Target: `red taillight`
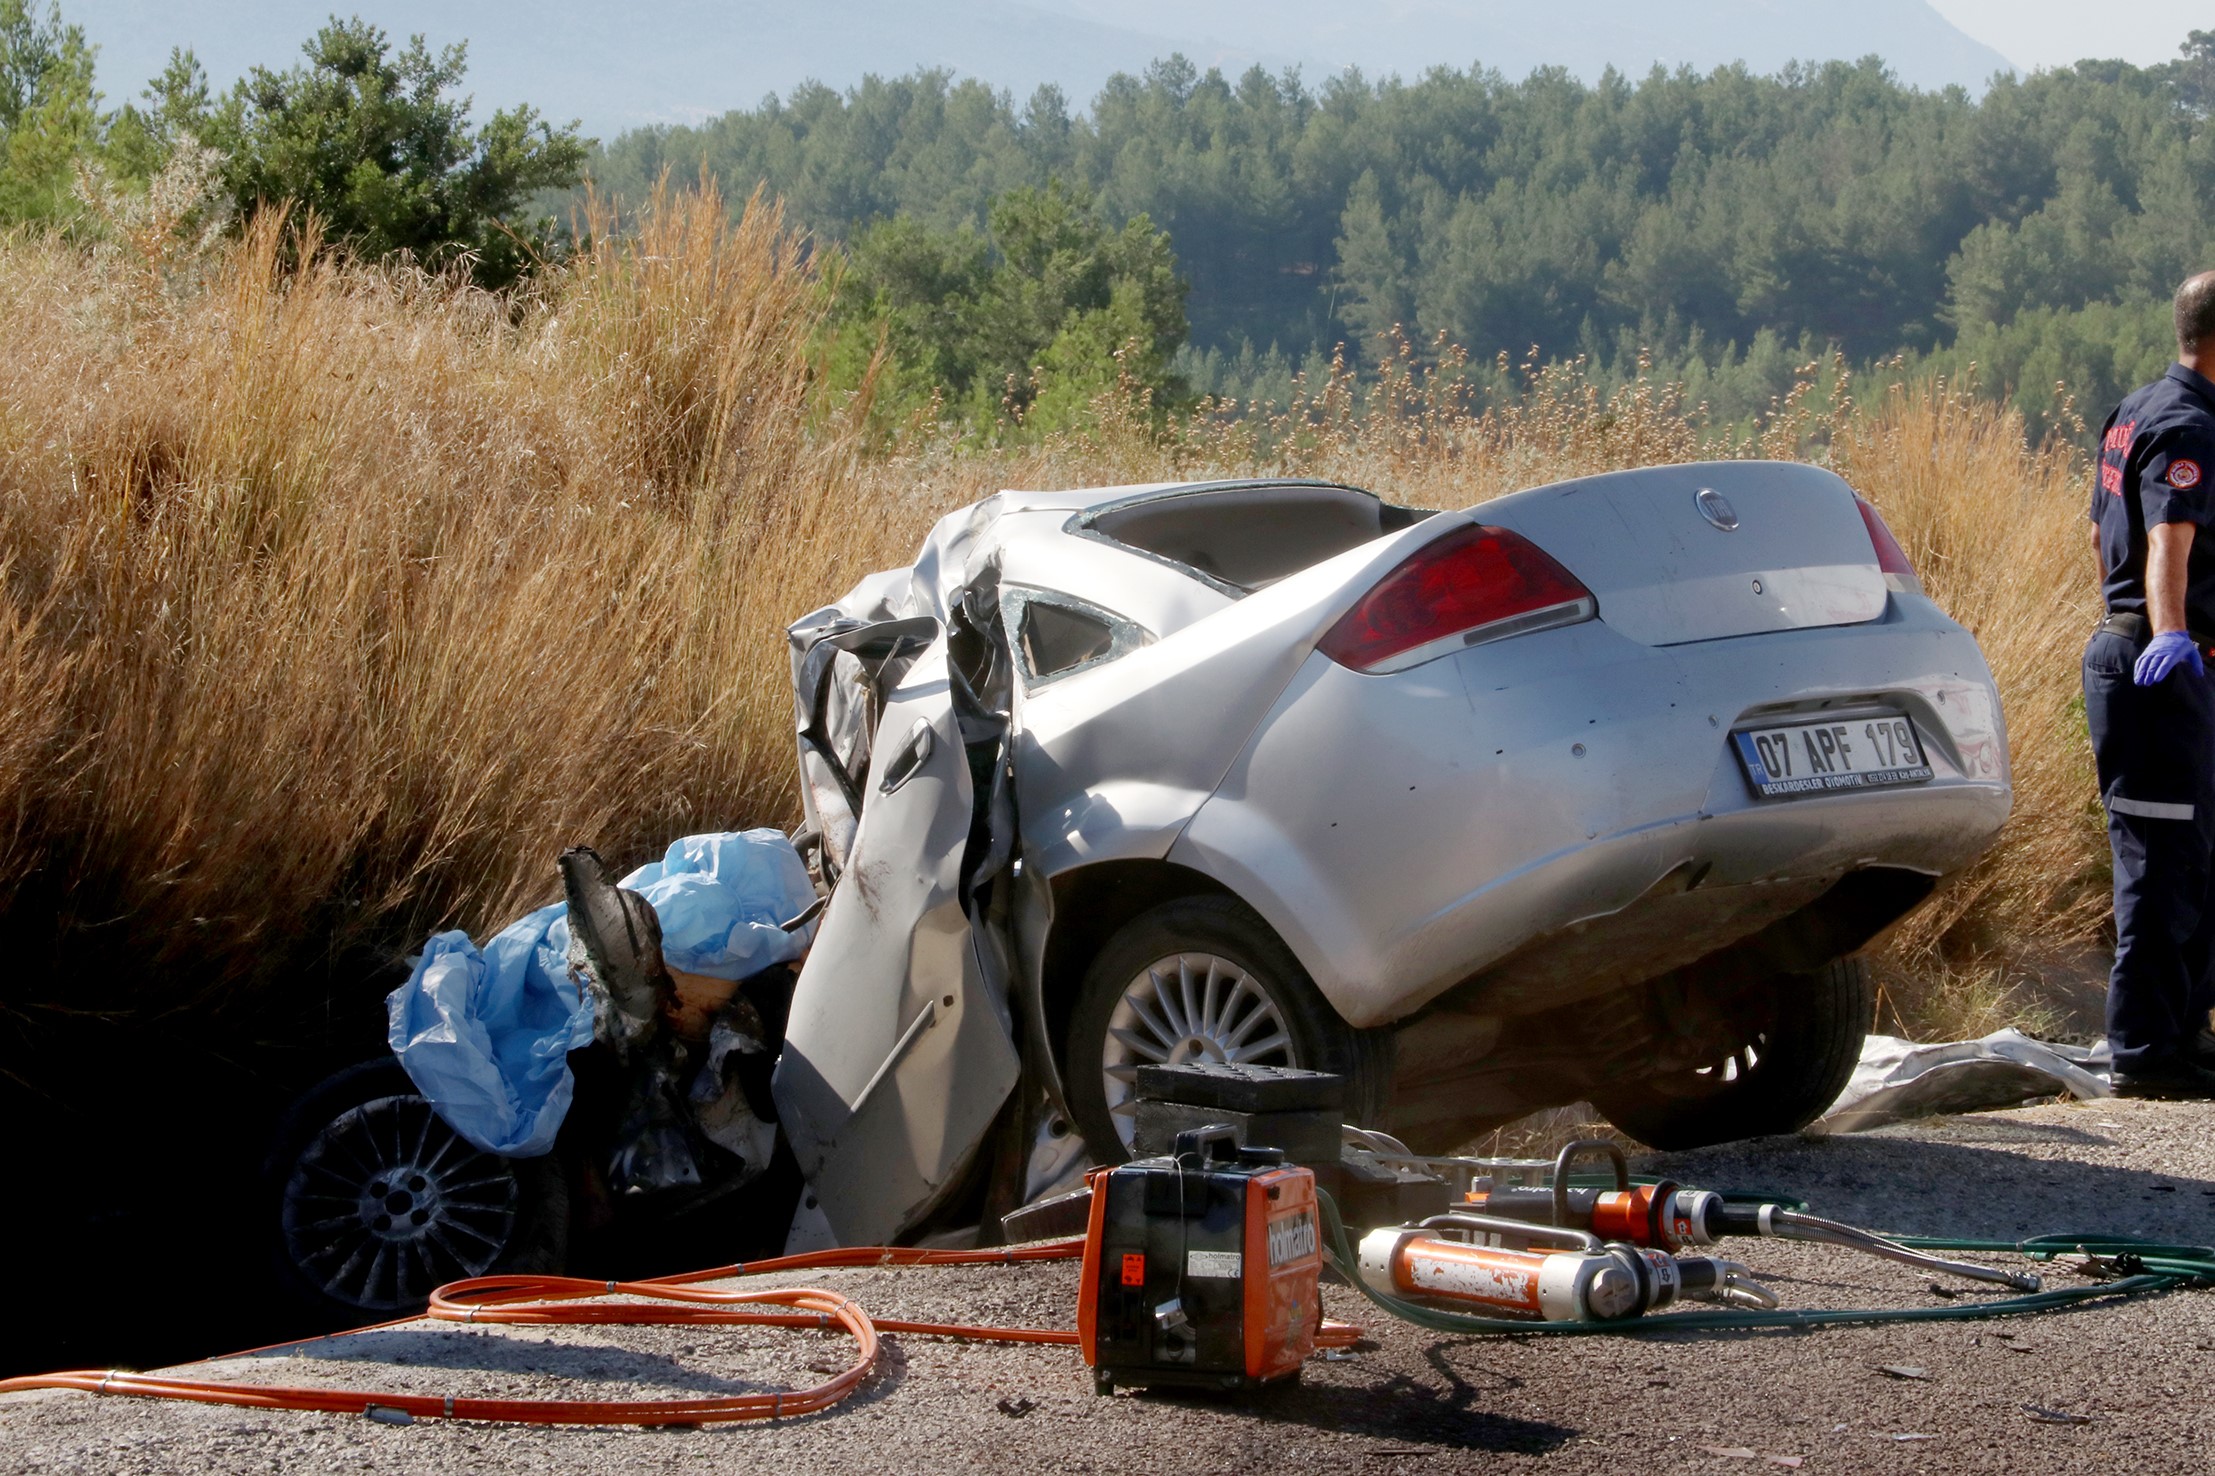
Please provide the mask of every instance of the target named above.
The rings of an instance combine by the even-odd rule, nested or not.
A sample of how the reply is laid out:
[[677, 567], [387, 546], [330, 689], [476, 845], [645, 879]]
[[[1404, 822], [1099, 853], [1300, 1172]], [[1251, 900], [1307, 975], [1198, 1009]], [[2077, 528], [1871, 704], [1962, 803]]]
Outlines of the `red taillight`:
[[1319, 642], [1319, 649], [1337, 663], [1366, 672], [1394, 671], [1469, 644], [1590, 618], [1596, 612], [1589, 590], [1550, 556], [1520, 535], [1499, 527], [1475, 525], [1442, 536], [1418, 550], [1350, 609]]
[[1921, 587], [1917, 574], [1903, 549], [1875, 507], [1867, 501], [1857, 496], [1855, 501], [1874, 549], [1877, 565], [1882, 574], [1898, 577], [1919, 592]]

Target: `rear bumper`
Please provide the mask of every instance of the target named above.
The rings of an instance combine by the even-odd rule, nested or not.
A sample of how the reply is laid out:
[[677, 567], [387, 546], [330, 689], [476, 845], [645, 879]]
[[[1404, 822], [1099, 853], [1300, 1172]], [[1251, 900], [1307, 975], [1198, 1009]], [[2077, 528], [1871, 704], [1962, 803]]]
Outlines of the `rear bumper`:
[[[1168, 856], [1216, 878], [1254, 906], [1298, 954], [1330, 1002], [1355, 1026], [1385, 1025], [1512, 954], [1518, 964], [1655, 892], [1671, 895], [1666, 917], [1677, 950], [1722, 948], [1850, 870], [1891, 866], [1939, 877], [1970, 864], [1999, 832], [2011, 804], [2004, 727], [1992, 678], [1972, 638], [1919, 596], [1894, 596], [1880, 621], [1656, 648], [1630, 641], [1598, 621], [1482, 647], [1389, 676], [1363, 676], [1312, 655]], [[1880, 709], [1907, 713], [1921, 734], [1934, 779], [1912, 788], [1761, 800], [1749, 788], [1727, 738], [1735, 726], [1802, 713], [1844, 716]], [[1647, 978], [1683, 961], [1658, 950]]]

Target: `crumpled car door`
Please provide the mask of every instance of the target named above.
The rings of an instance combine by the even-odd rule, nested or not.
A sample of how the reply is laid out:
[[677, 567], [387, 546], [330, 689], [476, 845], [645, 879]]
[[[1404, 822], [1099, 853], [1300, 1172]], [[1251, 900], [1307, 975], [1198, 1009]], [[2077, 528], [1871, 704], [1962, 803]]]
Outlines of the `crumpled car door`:
[[[1020, 1077], [1020, 1059], [1012, 1036], [1004, 955], [973, 926], [964, 894], [965, 854], [973, 882], [977, 796], [944, 626], [912, 618], [876, 628], [929, 626], [933, 639], [904, 671], [887, 678], [865, 776], [845, 776], [860, 812], [843, 869], [796, 987], [773, 1089], [783, 1130], [810, 1188], [794, 1236], [811, 1213], [820, 1215], [832, 1240], [846, 1245], [887, 1243], [920, 1221], [958, 1181]], [[869, 627], [836, 637], [848, 652], [868, 652]], [[803, 726], [811, 695], [803, 688]]]

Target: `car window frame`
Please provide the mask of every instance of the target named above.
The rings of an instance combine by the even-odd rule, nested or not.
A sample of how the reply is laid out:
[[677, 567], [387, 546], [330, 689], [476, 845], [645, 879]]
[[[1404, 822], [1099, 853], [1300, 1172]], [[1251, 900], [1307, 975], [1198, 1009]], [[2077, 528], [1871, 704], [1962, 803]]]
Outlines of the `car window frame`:
[[[1008, 583], [1002, 587], [1000, 613], [1014, 665], [1027, 690], [1036, 690], [1110, 664], [1157, 639], [1154, 633], [1130, 617], [1064, 591]], [[1032, 668], [1023, 638], [1023, 618], [1034, 603], [1047, 605], [1104, 624], [1109, 634], [1109, 649], [1101, 654], [1051, 672], [1039, 673]]]

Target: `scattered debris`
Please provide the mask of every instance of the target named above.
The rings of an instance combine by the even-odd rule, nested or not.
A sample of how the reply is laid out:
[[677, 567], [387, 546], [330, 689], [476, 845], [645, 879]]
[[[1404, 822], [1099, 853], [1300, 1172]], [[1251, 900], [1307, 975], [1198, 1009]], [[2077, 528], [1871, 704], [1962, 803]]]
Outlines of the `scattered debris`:
[[2072, 1413], [2030, 1403], [2023, 1403], [2020, 1407], [2032, 1420], [2041, 1423], [2078, 1426], [2093, 1424], [2093, 1416]]
[[1020, 1419], [1031, 1413], [1038, 1407], [1035, 1402], [1026, 1397], [1004, 1398], [997, 1401], [996, 1406], [999, 1412], [1011, 1418]]
[[2116, 1280], [2144, 1274], [2147, 1269], [2143, 1260], [2136, 1253], [2125, 1251], [2111, 1257], [2088, 1253], [2086, 1259], [2075, 1267], [2079, 1274], [2098, 1281]]
[[395, 1425], [412, 1425], [415, 1421], [414, 1416], [406, 1410], [391, 1406], [371, 1404], [364, 1407], [363, 1414], [365, 1418], [381, 1423]]
[[1720, 1458], [1739, 1460], [1761, 1460], [1770, 1464], [1791, 1468], [1798, 1468], [1804, 1464], [1804, 1458], [1798, 1455], [1762, 1453], [1748, 1447], [1724, 1447], [1702, 1445], [1699, 1449]]
[[1896, 1379], [1928, 1381], [1931, 1377], [1925, 1369], [1919, 1366], [1897, 1365], [1874, 1365], [1879, 1371]]
[[1953, 1300], [1962, 1294], [1960, 1289], [1949, 1287], [1934, 1282], [1926, 1284], [1926, 1290], [1932, 1295], [1945, 1300]]
[[1892, 1441], [1900, 1443], [1934, 1441], [1938, 1439], [1937, 1435], [1929, 1433], [1910, 1432], [1893, 1434], [1889, 1437]]
[[2103, 1043], [2088, 1049], [2042, 1042], [2009, 1027], [1974, 1040], [1927, 1045], [1889, 1036], [1869, 1036], [1851, 1080], [1839, 1098], [1811, 1131], [1826, 1133], [1857, 1132], [1914, 1118], [2004, 1107], [2060, 1093], [2087, 1100], [2108, 1097], [2109, 1048]]

